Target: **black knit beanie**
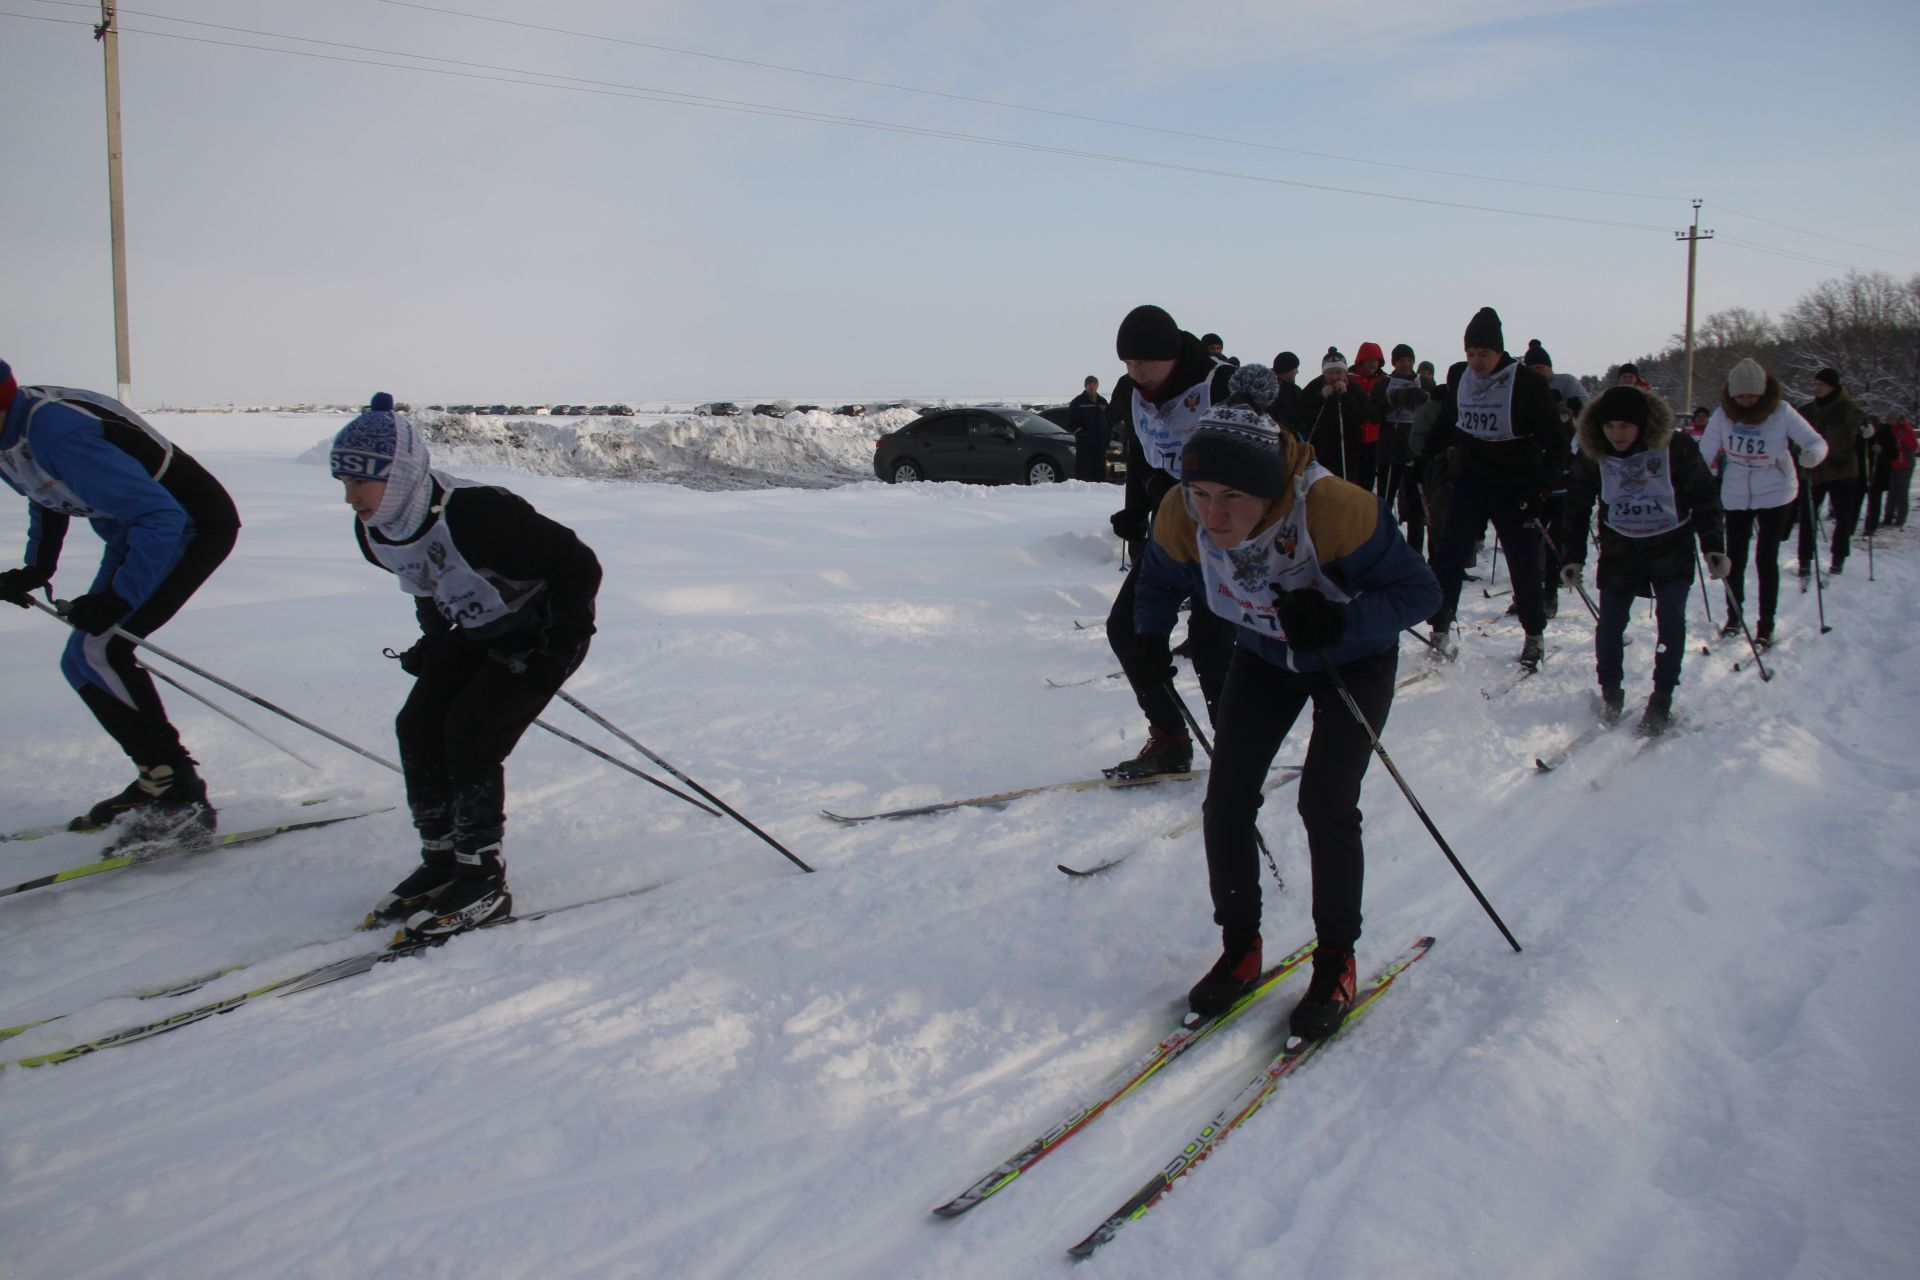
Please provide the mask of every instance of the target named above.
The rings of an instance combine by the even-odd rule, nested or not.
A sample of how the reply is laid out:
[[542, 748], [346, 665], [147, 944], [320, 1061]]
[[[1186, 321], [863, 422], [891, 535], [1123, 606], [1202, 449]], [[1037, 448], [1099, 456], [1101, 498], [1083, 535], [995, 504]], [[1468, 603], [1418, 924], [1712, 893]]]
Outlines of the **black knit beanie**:
[[1505, 349], [1504, 336], [1500, 317], [1492, 307], [1483, 307], [1474, 316], [1466, 328], [1464, 346], [1470, 348], [1479, 347], [1501, 352]]
[[1282, 351], [1277, 354], [1272, 368], [1277, 375], [1281, 375], [1298, 370], [1300, 366], [1300, 359], [1298, 355], [1290, 351]]
[[1826, 384], [1838, 390], [1842, 387], [1841, 376], [1837, 370], [1831, 367], [1824, 367], [1814, 375], [1815, 380]]
[[1650, 422], [1650, 408], [1647, 395], [1636, 387], [1616, 386], [1603, 391], [1595, 400], [1589, 411], [1593, 421], [1602, 425], [1616, 421], [1632, 423], [1644, 431]]
[[1182, 451], [1181, 480], [1219, 483], [1257, 497], [1276, 499], [1284, 490], [1288, 472], [1286, 446], [1277, 423], [1268, 414], [1279, 389], [1279, 378], [1264, 366], [1253, 364], [1237, 369], [1229, 382], [1227, 403], [1208, 409]]
[[1531, 340], [1521, 363], [1529, 367], [1543, 365], [1551, 368], [1553, 364], [1552, 357], [1542, 346], [1538, 339]]
[[1398, 362], [1403, 356], [1408, 359], [1413, 359], [1416, 353], [1410, 345], [1405, 343], [1399, 343], [1394, 346], [1391, 353], [1391, 361]]
[[1124, 318], [1117, 333], [1116, 346], [1118, 359], [1157, 360], [1177, 359], [1181, 353], [1181, 330], [1167, 311], [1155, 305], [1143, 305], [1135, 308]]

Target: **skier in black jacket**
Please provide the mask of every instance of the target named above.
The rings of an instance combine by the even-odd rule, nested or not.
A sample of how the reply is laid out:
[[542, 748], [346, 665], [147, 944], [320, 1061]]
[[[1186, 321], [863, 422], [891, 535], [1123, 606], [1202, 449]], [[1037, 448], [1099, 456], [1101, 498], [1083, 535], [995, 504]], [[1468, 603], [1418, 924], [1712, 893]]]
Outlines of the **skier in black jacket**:
[[1440, 641], [1454, 622], [1467, 558], [1490, 520], [1497, 530], [1514, 586], [1514, 603], [1526, 637], [1519, 660], [1524, 666], [1537, 667], [1544, 653], [1545, 610], [1540, 568], [1542, 549], [1540, 523], [1547, 498], [1560, 481], [1568, 459], [1570, 440], [1548, 383], [1505, 352], [1501, 320], [1492, 307], [1484, 307], [1473, 317], [1465, 332], [1466, 360], [1451, 367], [1431, 443], [1458, 453], [1459, 467], [1447, 505], [1446, 521], [1437, 538], [1434, 559], [1443, 594], [1442, 608], [1433, 620], [1435, 638]]
[[527, 728], [586, 656], [602, 570], [593, 552], [572, 533], [505, 489], [466, 483], [430, 469], [426, 442], [383, 392], [335, 437], [329, 461], [357, 518], [355, 536], [366, 559], [396, 575], [403, 590], [414, 596], [422, 637], [398, 659], [417, 682], [395, 721], [409, 806], [422, 842], [421, 864], [375, 907], [367, 925], [403, 919], [412, 935], [432, 938], [470, 928], [511, 912], [502, 848], [505, 820], [504, 760]]
[[[1117, 381], [1109, 410], [1116, 432], [1124, 439], [1126, 474], [1124, 507], [1109, 519], [1114, 530], [1130, 547], [1133, 561], [1107, 619], [1107, 634], [1114, 653], [1124, 661], [1135, 645], [1134, 592], [1153, 516], [1165, 494], [1180, 481], [1180, 458], [1194, 429], [1212, 405], [1225, 402], [1233, 366], [1213, 358], [1193, 335], [1180, 329], [1168, 312], [1147, 304], [1128, 313], [1116, 337], [1117, 354], [1129, 372]], [[1114, 767], [1117, 776], [1143, 776], [1191, 769], [1192, 741], [1173, 695], [1163, 686], [1129, 679], [1149, 726], [1149, 742], [1138, 755]], [[1218, 699], [1234, 644], [1234, 628], [1206, 608], [1192, 609], [1188, 629], [1188, 655], [1199, 681], [1210, 717]]]
[[1641, 722], [1643, 732], [1659, 733], [1671, 722], [1673, 690], [1679, 682], [1686, 641], [1686, 606], [1696, 569], [1692, 547], [1697, 539], [1714, 580], [1724, 580], [1732, 569], [1725, 542], [1718, 483], [1691, 437], [1675, 431], [1673, 414], [1660, 398], [1630, 386], [1608, 388], [1582, 411], [1578, 427], [1579, 454], [1569, 472], [1559, 538], [1564, 560], [1560, 577], [1568, 588], [1578, 588], [1584, 565], [1591, 511], [1600, 503], [1598, 583], [1600, 600], [1595, 646], [1604, 720], [1615, 723], [1623, 713], [1623, 635], [1635, 597], [1652, 597], [1656, 602], [1658, 641], [1654, 661], [1654, 688]]

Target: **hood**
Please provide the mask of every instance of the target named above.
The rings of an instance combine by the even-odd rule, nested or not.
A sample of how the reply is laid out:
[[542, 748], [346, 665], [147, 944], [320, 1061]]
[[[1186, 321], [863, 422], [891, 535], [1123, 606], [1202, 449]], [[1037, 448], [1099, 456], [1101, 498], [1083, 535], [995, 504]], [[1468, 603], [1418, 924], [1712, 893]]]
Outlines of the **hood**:
[[1380, 344], [1370, 341], [1360, 343], [1352, 363], [1356, 366], [1360, 363], [1369, 359], [1380, 361], [1383, 372], [1387, 367], [1385, 354]]
[[1782, 402], [1784, 392], [1782, 385], [1769, 370], [1764, 390], [1759, 401], [1751, 408], [1743, 408], [1736, 404], [1723, 385], [1720, 401], [1721, 411], [1734, 423], [1750, 426], [1757, 425], [1769, 418]]
[[[1636, 450], [1656, 451], [1666, 447], [1672, 439], [1675, 427], [1675, 420], [1672, 410], [1661, 398], [1650, 393], [1643, 393], [1648, 405], [1648, 425], [1642, 432]], [[1596, 462], [1615, 455], [1602, 429], [1602, 424], [1596, 411], [1602, 401], [1597, 397], [1583, 408], [1577, 427], [1576, 438], [1580, 454]]]

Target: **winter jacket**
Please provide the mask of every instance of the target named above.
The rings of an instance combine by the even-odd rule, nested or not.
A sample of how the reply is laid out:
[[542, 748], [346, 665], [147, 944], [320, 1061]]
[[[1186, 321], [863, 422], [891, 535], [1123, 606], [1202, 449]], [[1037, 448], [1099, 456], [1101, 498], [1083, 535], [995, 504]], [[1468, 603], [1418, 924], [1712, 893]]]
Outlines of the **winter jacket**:
[[[1401, 630], [1431, 616], [1441, 603], [1439, 584], [1423, 559], [1410, 547], [1375, 495], [1336, 477], [1321, 480], [1307, 492], [1306, 523], [1321, 574], [1351, 600], [1346, 607], [1346, 629], [1339, 643], [1323, 651], [1295, 652], [1266, 628], [1242, 623], [1237, 627], [1237, 643], [1269, 663], [1286, 670], [1314, 671], [1395, 650]], [[1135, 586], [1135, 627], [1141, 634], [1168, 635], [1174, 627], [1179, 605], [1191, 596], [1196, 609], [1207, 607], [1199, 541], [1206, 536], [1185, 504], [1183, 489], [1166, 494]], [[1292, 480], [1315, 458], [1311, 447], [1283, 436], [1288, 453], [1288, 477], [1282, 496], [1256, 528], [1255, 535], [1293, 517], [1296, 501]]]
[[1091, 439], [1100, 434], [1109, 413], [1108, 400], [1095, 392], [1083, 391], [1068, 404], [1068, 429], [1078, 438]]
[[1808, 482], [1817, 485], [1859, 477], [1861, 473], [1861, 459], [1858, 444], [1860, 430], [1867, 422], [1866, 414], [1852, 401], [1849, 391], [1840, 387], [1831, 396], [1816, 399], [1800, 406], [1799, 413], [1827, 441], [1828, 451], [1824, 461], [1808, 468]]
[[1891, 437], [1894, 449], [1894, 454], [1889, 469], [1895, 473], [1912, 469], [1916, 453], [1920, 453], [1920, 440], [1912, 423], [1904, 418], [1888, 425], [1887, 429]]
[[[1162, 465], [1163, 459], [1148, 458], [1134, 423], [1135, 382], [1125, 374], [1118, 379], [1107, 411], [1114, 431], [1123, 441], [1126, 475], [1122, 512], [1114, 513], [1115, 526], [1143, 530], [1167, 490], [1177, 484], [1177, 478]], [[1173, 388], [1157, 405], [1163, 409], [1206, 389], [1215, 405], [1224, 402], [1234, 367], [1209, 355], [1192, 334], [1181, 331], [1181, 356], [1168, 385]]]
[[1430, 394], [1416, 378], [1402, 378], [1389, 371], [1375, 382], [1368, 399], [1368, 416], [1381, 424], [1380, 463], [1407, 465], [1416, 461], [1411, 439], [1415, 416], [1430, 399]]
[[1828, 444], [1800, 414], [1784, 403], [1782, 386], [1770, 372], [1760, 399], [1752, 408], [1742, 408], [1723, 389], [1720, 406], [1712, 415], [1698, 445], [1706, 464], [1721, 477], [1720, 500], [1724, 510], [1761, 510], [1775, 508], [1795, 501], [1800, 493], [1796, 467], [1787, 447], [1790, 442], [1799, 446], [1803, 465], [1816, 466], [1827, 457]]
[[[1373, 411], [1373, 395], [1375, 388], [1385, 383], [1389, 371], [1383, 350], [1377, 342], [1366, 341], [1359, 345], [1348, 379], [1360, 389], [1365, 405], [1361, 436], [1362, 443], [1372, 445], [1378, 442], [1384, 417]], [[1371, 375], [1361, 372], [1358, 366], [1369, 360], [1380, 361], [1379, 371]]]
[[195, 459], [170, 443], [130, 408], [97, 393], [50, 386], [21, 386], [0, 427], [0, 477], [31, 501], [25, 563], [52, 577], [72, 516], [86, 517], [107, 547], [91, 590], [110, 589], [131, 607], [141, 604], [165, 580], [200, 529], [239, 528], [240, 520], [228, 492]]
[[[488, 628], [484, 646], [504, 652], [537, 648], [564, 655], [576, 652], [595, 632], [595, 600], [603, 572], [596, 556], [569, 528], [540, 514], [531, 504], [504, 488], [466, 484], [449, 490], [434, 479], [433, 506], [460, 556], [481, 576], [501, 587], [536, 589], [527, 607], [517, 610], [517, 626]], [[416, 612], [424, 637], [432, 641], [446, 636], [455, 628], [432, 596], [416, 596]], [[374, 554], [369, 538], [389, 541], [356, 518], [354, 532], [364, 556], [377, 567], [388, 569]], [[404, 545], [425, 536], [436, 522], [430, 519], [411, 538], [387, 545]]]
[[1344, 479], [1358, 467], [1357, 454], [1364, 445], [1364, 428], [1367, 416], [1365, 395], [1350, 372], [1345, 391], [1338, 396], [1322, 395], [1326, 380], [1324, 375], [1316, 377], [1302, 389], [1295, 407], [1295, 423], [1299, 436], [1312, 446], [1320, 464]]
[[[1719, 486], [1690, 436], [1676, 430], [1672, 412], [1658, 397], [1649, 395], [1649, 424], [1626, 454], [1616, 454], [1593, 412], [1583, 411], [1577, 427], [1577, 454], [1569, 470], [1561, 518], [1560, 549], [1564, 563], [1583, 564], [1587, 557], [1587, 539], [1593, 507], [1600, 503], [1597, 582], [1603, 590], [1651, 597], [1654, 585], [1695, 577], [1694, 541], [1705, 552], [1725, 552], [1725, 542]], [[1610, 458], [1657, 454], [1666, 450], [1667, 470], [1680, 523], [1676, 529], [1647, 536], [1630, 536], [1610, 523], [1615, 511], [1603, 501], [1603, 463]]]
[[1516, 363], [1511, 355], [1503, 352], [1494, 373], [1513, 367], [1515, 380], [1510, 403], [1514, 440], [1485, 441], [1460, 430], [1457, 418], [1457, 396], [1468, 367], [1464, 361], [1451, 366], [1428, 450], [1457, 447], [1461, 450], [1462, 473], [1472, 474], [1489, 486], [1535, 492], [1557, 489], [1569, 458], [1570, 431], [1561, 419], [1559, 405], [1542, 376]]

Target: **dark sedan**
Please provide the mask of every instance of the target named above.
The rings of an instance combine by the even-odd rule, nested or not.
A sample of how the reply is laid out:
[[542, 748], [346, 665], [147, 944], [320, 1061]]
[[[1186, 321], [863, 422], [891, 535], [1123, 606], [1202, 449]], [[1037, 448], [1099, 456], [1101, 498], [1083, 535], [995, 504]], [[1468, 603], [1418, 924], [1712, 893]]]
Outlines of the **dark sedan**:
[[925, 480], [1048, 483], [1069, 479], [1074, 473], [1074, 439], [1071, 433], [1023, 409], [970, 407], [935, 411], [876, 440], [875, 473], [881, 479], [895, 483]]

